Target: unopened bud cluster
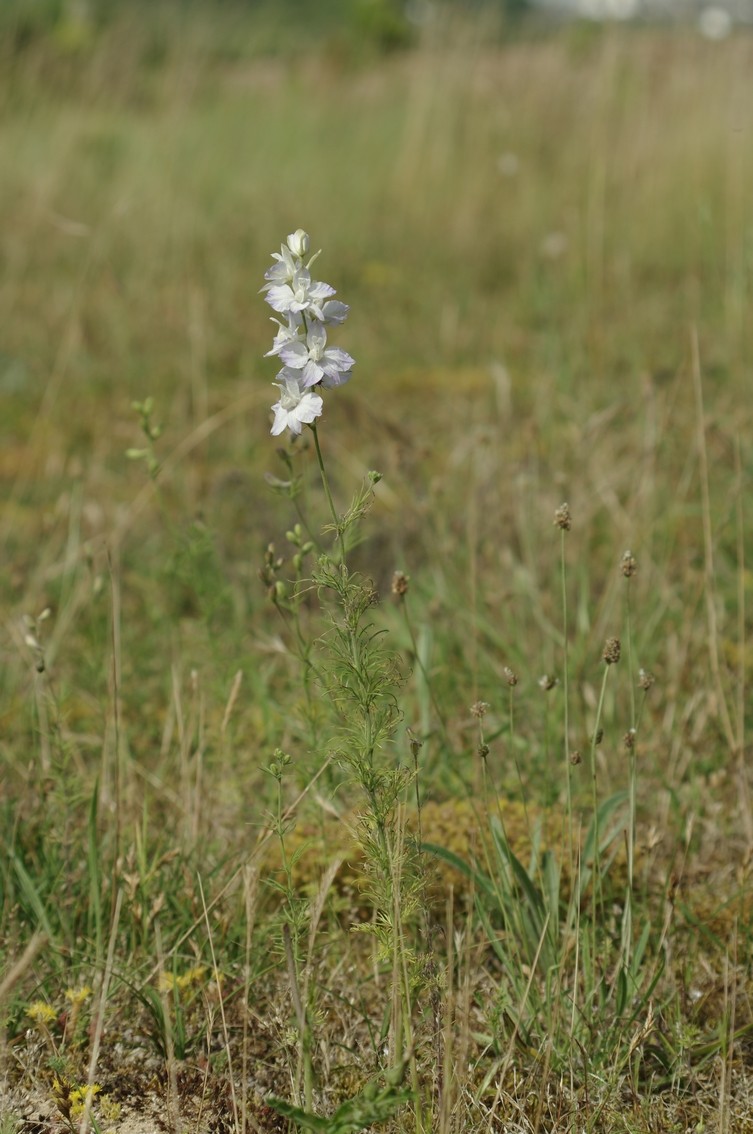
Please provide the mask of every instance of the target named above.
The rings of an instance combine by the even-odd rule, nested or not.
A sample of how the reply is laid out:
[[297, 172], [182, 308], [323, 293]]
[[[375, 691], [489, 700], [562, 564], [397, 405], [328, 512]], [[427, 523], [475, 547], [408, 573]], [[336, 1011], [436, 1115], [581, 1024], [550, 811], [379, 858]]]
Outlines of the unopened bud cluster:
[[289, 767], [293, 759], [279, 748], [275, 750], [273, 759], [266, 770], [279, 782], [282, 780], [285, 770]]
[[294, 528], [286, 532], [286, 539], [298, 549], [292, 557], [293, 566], [298, 575], [302, 571], [304, 558], [314, 550], [314, 542], [305, 537], [302, 527], [297, 523]]
[[273, 599], [280, 597], [279, 588], [285, 586], [277, 576], [284, 562], [282, 557], [277, 556], [274, 544], [270, 543], [265, 551], [263, 564], [258, 573], [261, 581], [267, 589], [268, 596]]

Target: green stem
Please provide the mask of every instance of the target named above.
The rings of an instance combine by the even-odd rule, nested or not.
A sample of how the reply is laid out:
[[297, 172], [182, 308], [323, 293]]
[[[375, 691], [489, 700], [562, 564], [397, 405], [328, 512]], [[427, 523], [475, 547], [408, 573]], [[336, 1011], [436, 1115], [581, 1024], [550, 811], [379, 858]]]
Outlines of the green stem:
[[325, 493], [340, 547], [341, 559], [341, 565], [345, 567], [346, 557], [344, 535], [339, 518], [336, 511], [324, 463], [317, 430], [316, 422], [312, 422], [309, 427], [313, 433], [318, 464]]
[[637, 724], [635, 688], [633, 665], [631, 600], [630, 579], [628, 576], [626, 595], [627, 648], [631, 714], [630, 719], [632, 743], [629, 750], [629, 825], [627, 853], [628, 857], [628, 885], [631, 892], [633, 887], [634, 867], [635, 823], [637, 801], [637, 764], [636, 760]]
[[602, 901], [601, 887], [600, 836], [598, 814], [598, 801], [596, 767], [596, 755], [597, 741], [605, 696], [606, 686], [610, 665], [606, 664], [604, 672], [590, 748], [590, 756], [592, 787], [593, 829], [594, 840], [593, 846], [592, 887], [592, 924], [593, 946], [592, 957], [596, 957], [596, 947], [597, 901]]
[[574, 878], [574, 863], [572, 793], [572, 771], [570, 759], [569, 734], [569, 657], [568, 634], [568, 611], [566, 577], [565, 536], [565, 529], [561, 529], [561, 584], [563, 623], [563, 685], [564, 707], [564, 751], [566, 779], [567, 836], [570, 872], [570, 877]]
[[636, 750], [638, 721], [636, 711], [636, 702], [633, 663], [631, 601], [631, 577], [626, 578], [626, 618], [628, 666], [630, 693], [630, 735], [631, 740], [629, 751], [629, 802], [627, 852], [627, 862], [628, 880], [623, 922], [623, 951], [625, 967], [629, 970], [632, 956], [632, 903], [634, 883], [634, 874], [637, 798], [637, 754]]

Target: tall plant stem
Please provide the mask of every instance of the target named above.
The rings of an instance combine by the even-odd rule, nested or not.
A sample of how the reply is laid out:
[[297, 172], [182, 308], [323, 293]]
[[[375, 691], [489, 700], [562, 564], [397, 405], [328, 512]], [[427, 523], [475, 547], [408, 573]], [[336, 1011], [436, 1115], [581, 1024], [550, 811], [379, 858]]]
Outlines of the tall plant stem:
[[631, 965], [633, 932], [633, 903], [637, 800], [637, 740], [638, 720], [637, 716], [633, 660], [631, 594], [631, 575], [626, 576], [626, 625], [628, 669], [630, 689], [630, 730], [628, 736], [629, 777], [628, 792], [627, 870], [628, 876], [622, 923], [622, 951], [624, 968], [629, 971]]
[[573, 878], [574, 860], [572, 808], [572, 793], [571, 770], [569, 743], [569, 677], [568, 612], [566, 574], [565, 541], [565, 528], [561, 532], [561, 583], [563, 630], [563, 685], [564, 707], [564, 752], [566, 776], [567, 836], [570, 873]]
[[597, 902], [602, 901], [601, 886], [600, 838], [596, 764], [596, 751], [605, 696], [606, 686], [610, 665], [606, 663], [602, 681], [595, 722], [590, 745], [590, 759], [592, 790], [593, 824], [593, 855], [592, 878], [592, 959], [596, 959], [596, 953]]
[[632, 741], [629, 750], [629, 823], [627, 852], [628, 862], [628, 888], [632, 892], [634, 876], [635, 825], [637, 802], [637, 756], [636, 752], [637, 734], [637, 722], [632, 640], [631, 591], [631, 580], [628, 576], [626, 594], [626, 620], [628, 669], [630, 685], [630, 734]]
[[340, 547], [341, 565], [346, 566], [346, 555], [344, 535], [340, 521], [335, 508], [318, 436], [316, 423], [312, 422], [310, 428], [314, 436], [315, 448], [322, 482]]

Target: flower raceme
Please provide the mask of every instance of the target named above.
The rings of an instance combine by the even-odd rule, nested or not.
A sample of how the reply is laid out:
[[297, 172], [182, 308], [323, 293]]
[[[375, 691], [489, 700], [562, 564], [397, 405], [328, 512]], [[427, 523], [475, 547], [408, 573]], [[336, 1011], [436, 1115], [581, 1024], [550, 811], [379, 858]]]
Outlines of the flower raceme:
[[331, 298], [336, 292], [329, 284], [313, 280], [310, 269], [319, 253], [311, 257], [307, 264], [302, 261], [309, 251], [309, 236], [301, 228], [288, 236], [279, 253], [272, 253], [274, 263], [265, 273], [266, 300], [275, 312], [285, 320], [272, 317], [278, 328], [272, 347], [264, 357], [278, 357], [283, 365], [275, 380], [281, 396], [273, 407], [274, 417], [271, 433], [276, 436], [288, 428], [293, 436], [300, 434], [304, 424], [312, 424], [323, 412], [323, 400], [316, 391], [317, 387], [332, 388], [342, 385], [350, 379], [355, 361], [347, 351], [328, 345], [327, 327], [344, 323], [349, 311], [348, 305]]

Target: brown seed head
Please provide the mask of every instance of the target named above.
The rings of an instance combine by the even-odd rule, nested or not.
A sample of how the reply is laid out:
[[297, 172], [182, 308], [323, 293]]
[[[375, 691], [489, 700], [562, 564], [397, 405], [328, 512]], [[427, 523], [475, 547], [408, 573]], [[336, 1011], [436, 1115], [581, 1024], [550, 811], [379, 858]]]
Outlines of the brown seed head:
[[581, 763], [581, 753], [578, 749], [571, 752], [569, 759], [571, 765], [576, 766]]
[[630, 750], [634, 748], [635, 744], [636, 732], [635, 728], [631, 728], [624, 736], [623, 740], [626, 748]]
[[541, 689], [547, 692], [553, 689], [558, 683], [558, 678], [552, 675], [544, 674], [539, 679], [538, 683]]
[[503, 672], [506, 682], [510, 687], [514, 687], [518, 682], [517, 674], [508, 666], [504, 666]]
[[654, 675], [642, 668], [639, 671], [639, 687], [646, 693], [653, 685], [655, 681]]
[[599, 728], [596, 733], [594, 738], [594, 742], [597, 746], [601, 744], [603, 739], [604, 732], [603, 728]]
[[623, 575], [627, 578], [631, 577], [637, 572], [637, 562], [633, 554], [630, 550], [626, 550], [623, 554], [621, 562], [621, 567]]
[[424, 743], [416, 737], [410, 728], [407, 728], [407, 734], [411, 753], [414, 759], [417, 759], [419, 753]]
[[473, 717], [477, 719], [482, 719], [486, 714], [490, 707], [488, 703], [481, 701], [477, 701], [470, 707], [470, 712]]
[[392, 594], [399, 597], [406, 596], [409, 586], [409, 576], [402, 571], [396, 570], [393, 575], [391, 587]]
[[490, 750], [488, 745], [484, 743], [479, 746], [478, 750], [478, 754], [481, 759], [485, 761], [488, 756]]
[[621, 645], [619, 639], [615, 638], [610, 638], [606, 640], [602, 655], [603, 659], [607, 665], [615, 664], [620, 661], [621, 651]]
[[568, 532], [571, 528], [571, 515], [568, 503], [565, 502], [558, 507], [555, 512], [554, 521], [555, 525], [559, 526], [563, 530]]

